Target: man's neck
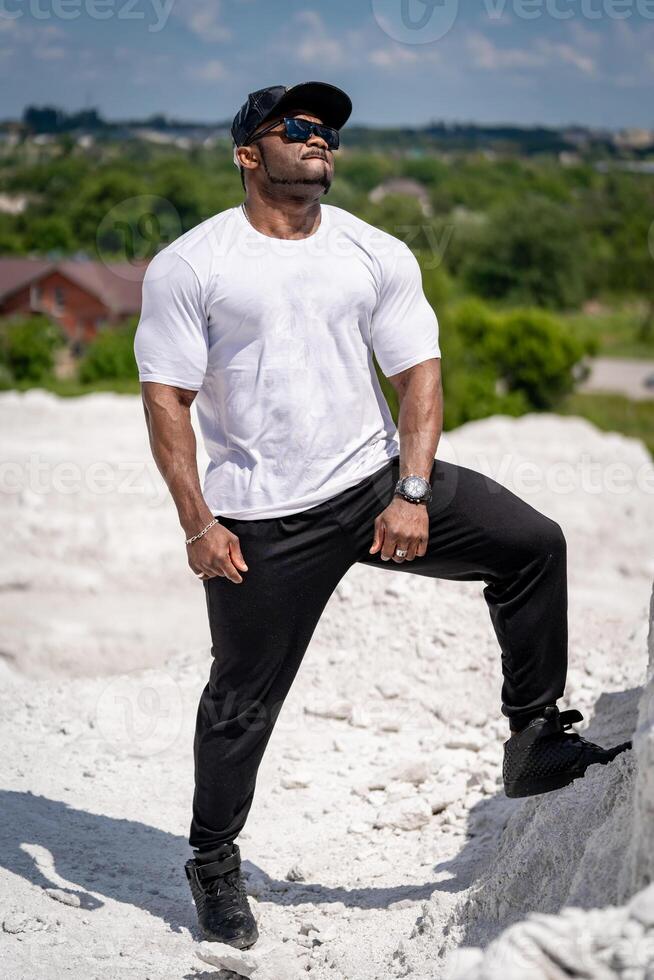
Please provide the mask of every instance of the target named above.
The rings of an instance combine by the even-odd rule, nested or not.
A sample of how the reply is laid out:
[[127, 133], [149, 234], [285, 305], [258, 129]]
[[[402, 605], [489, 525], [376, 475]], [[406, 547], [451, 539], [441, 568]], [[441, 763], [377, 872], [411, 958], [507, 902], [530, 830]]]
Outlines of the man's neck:
[[256, 230], [267, 236], [280, 239], [300, 239], [308, 237], [316, 232], [321, 222], [321, 205], [319, 200], [309, 202], [292, 200], [271, 202], [249, 195], [243, 203], [243, 210], [248, 220]]

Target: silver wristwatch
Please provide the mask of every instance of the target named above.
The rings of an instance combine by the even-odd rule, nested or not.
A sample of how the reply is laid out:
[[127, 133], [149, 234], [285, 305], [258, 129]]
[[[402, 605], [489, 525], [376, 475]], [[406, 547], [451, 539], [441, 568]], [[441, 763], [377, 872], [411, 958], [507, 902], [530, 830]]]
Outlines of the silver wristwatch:
[[411, 474], [398, 480], [395, 486], [394, 495], [399, 495], [404, 499], [412, 503], [426, 503], [430, 501], [432, 496], [432, 490], [429, 481], [417, 475]]

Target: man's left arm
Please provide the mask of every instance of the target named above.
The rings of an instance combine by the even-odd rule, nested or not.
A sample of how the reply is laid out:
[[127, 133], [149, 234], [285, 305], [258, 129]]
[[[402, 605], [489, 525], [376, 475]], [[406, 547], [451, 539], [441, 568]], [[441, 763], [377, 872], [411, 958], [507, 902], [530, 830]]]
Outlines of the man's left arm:
[[[429, 480], [442, 430], [443, 420], [443, 399], [440, 356], [425, 360], [387, 379], [397, 391], [399, 401], [398, 430], [400, 445], [400, 479], [413, 473]], [[381, 549], [381, 560], [408, 561], [425, 554], [429, 536], [429, 517], [426, 503], [414, 504], [397, 495], [375, 520], [375, 531], [370, 553], [374, 554]], [[397, 558], [394, 554], [396, 548], [406, 551], [405, 558]]]
[[[398, 393], [400, 406], [397, 426], [400, 444], [400, 478], [413, 474], [429, 479], [442, 429], [443, 401], [438, 319], [425, 295], [418, 261], [406, 244], [399, 242], [379, 256], [383, 273], [378, 302], [372, 316], [372, 343], [380, 368]], [[427, 549], [429, 521], [426, 503], [411, 503], [396, 494], [385, 510], [377, 517], [371, 555], [381, 550], [381, 559], [399, 562], [423, 555]], [[394, 556], [395, 548], [407, 552], [405, 557]]]

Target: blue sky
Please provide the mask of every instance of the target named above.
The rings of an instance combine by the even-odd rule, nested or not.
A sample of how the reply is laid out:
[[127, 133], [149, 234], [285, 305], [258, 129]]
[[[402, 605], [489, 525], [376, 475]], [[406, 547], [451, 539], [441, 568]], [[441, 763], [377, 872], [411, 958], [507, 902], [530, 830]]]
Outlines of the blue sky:
[[269, 84], [291, 84], [316, 78], [344, 87], [354, 102], [352, 122], [364, 124], [422, 124], [435, 120], [654, 127], [654, 0], [458, 0], [221, 0], [0, 0], [0, 118], [20, 114], [26, 103], [56, 104], [71, 110], [94, 104], [110, 119], [162, 112], [178, 117], [212, 121], [232, 117], [249, 92]]

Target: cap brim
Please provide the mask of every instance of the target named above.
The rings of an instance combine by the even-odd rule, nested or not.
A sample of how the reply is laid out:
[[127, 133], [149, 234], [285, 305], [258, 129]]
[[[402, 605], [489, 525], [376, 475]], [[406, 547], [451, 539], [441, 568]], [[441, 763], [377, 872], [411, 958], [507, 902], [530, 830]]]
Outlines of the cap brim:
[[312, 81], [291, 86], [271, 110], [264, 118], [262, 122], [273, 119], [291, 110], [303, 110], [319, 117], [323, 124], [339, 129], [347, 122], [352, 111], [352, 103], [350, 97], [341, 89], [328, 83]]

